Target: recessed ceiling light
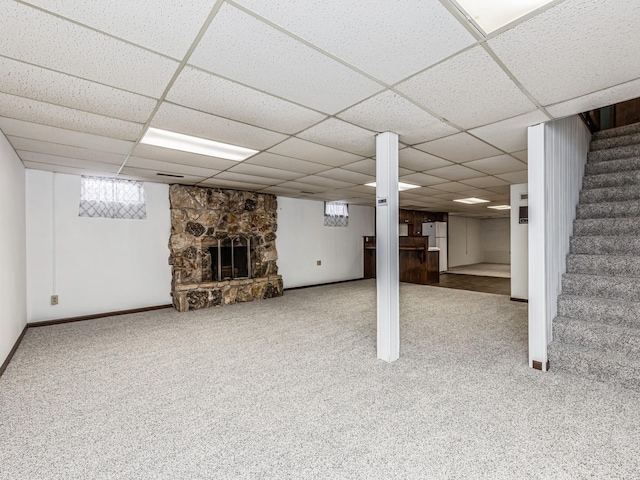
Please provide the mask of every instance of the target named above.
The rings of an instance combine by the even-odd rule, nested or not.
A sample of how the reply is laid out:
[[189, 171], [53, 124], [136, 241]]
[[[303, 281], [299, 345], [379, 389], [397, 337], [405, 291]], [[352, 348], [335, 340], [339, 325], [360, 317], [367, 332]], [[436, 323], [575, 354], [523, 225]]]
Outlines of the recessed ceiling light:
[[499, 210], [509, 210], [512, 208], [508, 205], [496, 205], [494, 206], [488, 206], [487, 208]]
[[490, 33], [504, 26], [549, 3], [554, 0], [520, 0], [516, 1], [512, 0], [456, 0], [459, 5], [482, 29], [486, 33]]
[[140, 143], [199, 154], [237, 161], [241, 161], [257, 153], [258, 150], [227, 144], [206, 139], [154, 128], [149, 128]]
[[[414, 185], [402, 182], [398, 182], [398, 190], [401, 191], [417, 188], [421, 188], [420, 187], [419, 185]], [[373, 182], [365, 184], [365, 186], [376, 187], [376, 182]]]
[[457, 199], [452, 201], [463, 203], [466, 204], [472, 204], [489, 203], [489, 200], [486, 200], [472, 197], [472, 198]]

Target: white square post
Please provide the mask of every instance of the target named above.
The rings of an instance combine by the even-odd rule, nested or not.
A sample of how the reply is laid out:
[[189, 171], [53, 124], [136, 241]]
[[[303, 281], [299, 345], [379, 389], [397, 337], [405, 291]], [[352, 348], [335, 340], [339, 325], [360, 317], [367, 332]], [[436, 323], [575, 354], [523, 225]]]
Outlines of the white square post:
[[398, 197], [398, 135], [390, 132], [377, 134], [376, 141], [376, 267], [377, 289], [377, 358], [389, 362], [399, 359], [399, 260], [398, 237], [399, 232], [398, 213], [399, 202]]

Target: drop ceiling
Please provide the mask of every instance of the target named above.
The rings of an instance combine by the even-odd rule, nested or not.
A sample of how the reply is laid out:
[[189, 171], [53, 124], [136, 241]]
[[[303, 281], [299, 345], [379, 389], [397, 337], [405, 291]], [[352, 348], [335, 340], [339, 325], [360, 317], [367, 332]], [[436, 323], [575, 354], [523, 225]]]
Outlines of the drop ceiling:
[[[392, 130], [401, 136], [399, 180], [421, 186], [400, 194], [401, 207], [483, 217], [509, 215], [486, 207], [509, 203], [509, 184], [527, 182], [527, 126], [640, 96], [640, 6], [626, 0], [557, 0], [487, 35], [451, 0], [372, 1], [212, 0], [107, 0], [95, 3], [78, 0], [0, 0], [0, 127], [27, 168], [65, 173], [116, 176], [154, 182], [179, 183], [251, 190], [313, 200], [344, 200], [354, 204], [374, 205], [375, 190], [363, 184], [375, 181], [375, 133]], [[256, 149], [260, 152], [242, 163], [139, 144], [148, 126]], [[462, 205], [453, 199], [476, 196], [491, 201], [483, 205]]]

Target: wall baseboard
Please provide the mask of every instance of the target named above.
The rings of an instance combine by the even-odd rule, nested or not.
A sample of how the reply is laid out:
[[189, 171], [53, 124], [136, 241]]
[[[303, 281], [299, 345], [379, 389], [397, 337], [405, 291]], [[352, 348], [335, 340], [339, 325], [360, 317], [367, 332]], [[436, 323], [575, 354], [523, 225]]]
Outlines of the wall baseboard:
[[30, 328], [54, 325], [89, 320], [113, 316], [145, 312], [150, 311], [164, 309], [174, 307], [170, 304], [162, 305], [132, 309], [109, 312], [87, 315], [57, 319], [35, 322], [31, 322], [26, 325]]
[[523, 299], [511, 297], [510, 300], [516, 302], [528, 303], [528, 299]]
[[8, 355], [4, 362], [0, 367], [0, 377], [3, 374], [10, 362], [18, 348], [28, 328], [26, 324], [22, 331]]
[[366, 279], [362, 277], [363, 278], [357, 278], [346, 280], [330, 282], [317, 284], [307, 285], [295, 287], [284, 288], [284, 291], [287, 291], [296, 290], [315, 287], [322, 286], [332, 285], [337, 284], [350, 282], [364, 280]]

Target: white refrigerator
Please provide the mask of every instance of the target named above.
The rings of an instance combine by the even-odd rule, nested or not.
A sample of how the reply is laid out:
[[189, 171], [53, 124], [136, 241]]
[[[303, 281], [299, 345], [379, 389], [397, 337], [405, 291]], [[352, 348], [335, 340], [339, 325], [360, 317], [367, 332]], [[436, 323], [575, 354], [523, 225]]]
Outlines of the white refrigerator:
[[448, 268], [447, 230], [447, 222], [428, 222], [422, 224], [422, 236], [429, 236], [429, 247], [436, 247], [440, 250], [439, 257], [439, 268], [440, 272], [445, 272]]

